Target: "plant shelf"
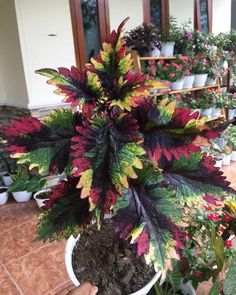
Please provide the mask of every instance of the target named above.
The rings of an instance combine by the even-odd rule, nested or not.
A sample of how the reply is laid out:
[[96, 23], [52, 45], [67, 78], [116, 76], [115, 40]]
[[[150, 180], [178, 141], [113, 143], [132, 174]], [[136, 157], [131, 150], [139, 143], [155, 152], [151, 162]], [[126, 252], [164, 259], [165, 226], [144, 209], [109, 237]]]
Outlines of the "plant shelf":
[[215, 121], [226, 118], [223, 116], [225, 115], [221, 115], [217, 117], [210, 117], [206, 120], [207, 124], [209, 122]]

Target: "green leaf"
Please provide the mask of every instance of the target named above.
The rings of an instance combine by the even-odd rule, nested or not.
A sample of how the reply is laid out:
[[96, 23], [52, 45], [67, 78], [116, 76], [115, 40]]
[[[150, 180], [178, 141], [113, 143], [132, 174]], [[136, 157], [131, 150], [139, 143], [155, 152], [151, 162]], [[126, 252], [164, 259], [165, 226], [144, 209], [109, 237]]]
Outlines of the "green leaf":
[[175, 292], [179, 291], [182, 277], [180, 269], [179, 264], [177, 260], [172, 260], [172, 265], [173, 269], [168, 275], [166, 281], [171, 284], [171, 285]]
[[73, 123], [73, 117], [74, 115], [72, 110], [70, 109], [60, 109], [58, 110], [52, 111], [49, 116], [45, 117], [43, 121], [48, 127], [54, 131], [60, 131], [64, 129], [69, 129], [69, 130], [74, 128]]
[[[219, 281], [218, 280], [216, 281], [215, 282], [210, 290], [209, 295], [219, 295], [220, 293], [221, 285]], [[233, 295], [232, 293], [231, 295]]]
[[236, 286], [236, 257], [234, 256], [228, 270], [226, 274], [226, 278], [224, 284], [223, 290], [225, 295], [233, 295], [235, 294]]

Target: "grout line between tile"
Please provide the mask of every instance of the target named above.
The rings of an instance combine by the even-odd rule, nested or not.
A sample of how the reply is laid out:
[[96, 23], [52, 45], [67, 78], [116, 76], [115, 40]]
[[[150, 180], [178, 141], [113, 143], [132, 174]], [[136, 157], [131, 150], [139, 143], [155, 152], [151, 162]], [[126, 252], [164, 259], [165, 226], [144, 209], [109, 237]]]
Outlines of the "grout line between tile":
[[22, 223], [12, 227], [8, 229], [3, 231], [3, 232], [0, 233], [0, 236], [11, 230], [16, 229], [19, 227], [23, 226], [23, 225], [28, 223], [33, 221], [31, 220], [33, 219], [28, 219], [30, 220], [27, 220]]
[[5, 266], [3, 267], [6, 272], [10, 278], [14, 285], [17, 289], [19, 291], [20, 295], [24, 295], [23, 291], [21, 289], [13, 277]]
[[53, 289], [45, 293], [44, 295], [50, 295], [55, 294], [53, 292], [58, 290], [56, 289], [59, 289], [58, 292], [65, 290], [64, 289], [60, 290], [59, 288], [64, 286], [65, 284], [65, 288], [67, 288], [71, 285], [67, 286], [67, 285], [70, 281], [71, 283], [72, 285], [72, 283], [69, 278], [67, 281], [65, 281], [57, 286]]
[[11, 264], [17, 261], [30, 255], [33, 254], [38, 251], [51, 245], [55, 243], [57, 241], [47, 244], [44, 245], [39, 247], [39, 248], [33, 250], [29, 252], [22, 256], [18, 257], [11, 261], [6, 263], [2, 263], [4, 264], [1, 266], [6, 266]]

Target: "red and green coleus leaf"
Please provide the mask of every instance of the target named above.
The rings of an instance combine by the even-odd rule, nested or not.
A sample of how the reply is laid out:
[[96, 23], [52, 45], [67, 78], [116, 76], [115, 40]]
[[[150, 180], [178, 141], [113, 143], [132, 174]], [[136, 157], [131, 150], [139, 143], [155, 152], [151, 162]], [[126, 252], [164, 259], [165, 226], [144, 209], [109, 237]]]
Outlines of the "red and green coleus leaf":
[[75, 114], [70, 110], [59, 110], [52, 113], [42, 121], [32, 117], [28, 119], [24, 118], [18, 121], [12, 121], [12, 124], [3, 126], [3, 134], [7, 141], [7, 150], [12, 152], [12, 157], [19, 158], [18, 163], [21, 164], [27, 163], [31, 169], [38, 166], [40, 173], [57, 172], [62, 173], [69, 162], [70, 149], [71, 145], [71, 139], [75, 133], [75, 127], [81, 119], [79, 114]]
[[167, 264], [167, 260], [177, 256], [177, 254], [183, 247], [183, 236], [180, 229], [175, 222], [180, 221], [181, 215], [181, 209], [174, 197], [175, 193], [171, 187], [167, 187], [163, 181], [160, 172], [154, 171], [152, 167], [145, 168], [138, 173], [140, 177], [137, 181], [133, 181], [128, 190], [124, 190], [122, 197], [118, 199], [118, 202], [115, 208], [114, 222], [116, 231], [119, 233], [120, 237], [126, 239], [130, 238], [131, 244], [135, 244], [138, 256], [144, 255], [147, 264], [153, 264], [156, 270], [161, 269], [165, 269]]
[[86, 69], [81, 72], [75, 67], [71, 67], [71, 70], [64, 68], [58, 68], [59, 71], [47, 68], [38, 70], [35, 72], [49, 78], [48, 83], [56, 86], [57, 88], [55, 91], [56, 94], [65, 96], [64, 102], [71, 103], [71, 106], [75, 106], [79, 105], [82, 109], [84, 113], [88, 113], [94, 110], [95, 106], [99, 105], [99, 103], [103, 104], [104, 102], [102, 98], [103, 96], [103, 92], [99, 78], [95, 73], [90, 71]]
[[103, 211], [109, 212], [111, 205], [115, 205], [117, 194], [121, 194], [123, 187], [128, 187], [128, 179], [138, 177], [133, 168], [142, 169], [142, 163], [140, 158], [145, 152], [140, 145], [140, 138], [137, 130], [136, 121], [132, 119], [129, 115], [121, 114], [111, 120], [108, 118], [96, 117], [90, 122], [84, 122], [84, 126], [77, 126], [77, 134], [73, 139], [74, 144], [72, 148], [74, 151], [71, 155], [74, 159], [72, 164], [75, 169], [74, 176], [81, 176], [78, 187], [82, 189], [82, 198], [89, 197], [91, 208], [97, 207]]
[[156, 161], [160, 160], [161, 157], [165, 157], [169, 161], [173, 159], [180, 159], [181, 156], [189, 157], [191, 152], [200, 152], [200, 144], [203, 142], [207, 142], [210, 146], [209, 139], [220, 136], [217, 128], [213, 129], [208, 128], [205, 124], [205, 119], [198, 120], [196, 113], [191, 114], [191, 109], [176, 109], [175, 102], [167, 103], [167, 100], [163, 100], [160, 104], [156, 104], [151, 100], [148, 101], [142, 102], [133, 112], [133, 117], [137, 120], [140, 132], [143, 134], [144, 142], [144, 147], [150, 158]]
[[90, 205], [88, 199], [81, 198], [81, 190], [75, 187], [80, 179], [77, 178], [69, 178], [68, 181], [63, 181], [56, 186], [52, 188], [52, 190], [47, 196], [48, 200], [44, 202], [45, 204], [44, 209], [48, 209], [40, 215], [38, 219], [37, 230], [37, 238], [40, 240], [51, 240], [49, 241], [65, 238], [69, 238], [70, 235], [77, 235], [79, 231], [87, 227], [91, 224], [92, 214], [89, 210]]
[[223, 173], [219, 168], [214, 166], [215, 162], [212, 158], [203, 154], [197, 153], [191, 153], [189, 158], [182, 156], [180, 160], [175, 160], [171, 161], [161, 160], [159, 163], [159, 167], [163, 169], [163, 173], [165, 180], [169, 182], [173, 186], [176, 191], [176, 195], [179, 200], [183, 203], [187, 202], [201, 202], [202, 198], [205, 194], [209, 194], [218, 196], [226, 194], [236, 193], [230, 186], [230, 182], [226, 180], [226, 178]]

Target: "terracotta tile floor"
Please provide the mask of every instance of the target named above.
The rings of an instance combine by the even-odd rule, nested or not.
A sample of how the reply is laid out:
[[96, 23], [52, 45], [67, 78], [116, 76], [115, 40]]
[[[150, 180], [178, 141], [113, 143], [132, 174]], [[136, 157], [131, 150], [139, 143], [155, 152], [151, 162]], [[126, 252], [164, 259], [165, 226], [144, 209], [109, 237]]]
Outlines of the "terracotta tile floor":
[[[64, 264], [64, 254], [65, 242], [54, 242], [50, 244], [34, 241], [35, 237], [35, 231], [36, 217], [39, 211], [33, 199], [27, 203], [17, 203], [13, 201], [9, 201], [6, 205], [0, 207], [0, 295], [66, 295], [69, 289], [73, 288], [68, 278]], [[236, 188], [236, 163], [223, 169], [231, 181], [233, 186]], [[207, 290], [209, 284], [205, 284], [204, 289]]]

